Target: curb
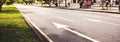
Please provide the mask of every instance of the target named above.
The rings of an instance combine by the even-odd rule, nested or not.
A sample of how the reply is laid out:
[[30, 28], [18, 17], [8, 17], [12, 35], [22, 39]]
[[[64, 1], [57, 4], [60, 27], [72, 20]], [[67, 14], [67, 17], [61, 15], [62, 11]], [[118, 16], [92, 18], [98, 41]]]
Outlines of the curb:
[[51, 7], [41, 6], [39, 7], [51, 8], [63, 9], [72, 10], [84, 11], [95, 12], [97, 12], [108, 13], [120, 14], [120, 12], [115, 12], [103, 11], [91, 10], [77, 9], [70, 8], [62, 7]]
[[108, 13], [120, 14], [120, 12], [114, 12], [102, 11], [90, 10], [79, 10], [81, 11], [85, 11], [96, 12]]
[[53, 42], [46, 34], [35, 25], [23, 14], [21, 15], [23, 16], [25, 20], [28, 24], [30, 27], [35, 33], [39, 38], [40, 40], [41, 38], [42, 42]]
[[40, 27], [39, 29], [29, 18], [26, 17], [28, 16], [23, 15], [25, 14], [20, 11], [20, 9], [19, 10], [15, 4], [14, 4], [16, 7], [21, 13], [22, 15], [22, 16], [26, 22], [35, 33], [38, 37], [41, 41], [42, 39], [42, 42], [53, 42], [41, 29], [40, 31]]

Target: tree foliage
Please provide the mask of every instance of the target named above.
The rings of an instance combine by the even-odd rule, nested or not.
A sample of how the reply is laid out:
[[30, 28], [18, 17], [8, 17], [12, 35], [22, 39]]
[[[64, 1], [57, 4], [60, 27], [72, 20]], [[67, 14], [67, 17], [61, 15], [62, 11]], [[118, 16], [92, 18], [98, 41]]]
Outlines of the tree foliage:
[[44, 0], [38, 0], [36, 1], [42, 2]]
[[5, 2], [7, 0], [0, 0], [0, 12], [2, 8], [2, 6]]
[[0, 4], [5, 4], [3, 3], [7, 0], [0, 0]]
[[23, 0], [15, 0], [19, 3], [20, 2], [23, 2]]
[[0, 0], [0, 11], [1, 11], [3, 4], [6, 3], [7, 5], [11, 4], [16, 0]]

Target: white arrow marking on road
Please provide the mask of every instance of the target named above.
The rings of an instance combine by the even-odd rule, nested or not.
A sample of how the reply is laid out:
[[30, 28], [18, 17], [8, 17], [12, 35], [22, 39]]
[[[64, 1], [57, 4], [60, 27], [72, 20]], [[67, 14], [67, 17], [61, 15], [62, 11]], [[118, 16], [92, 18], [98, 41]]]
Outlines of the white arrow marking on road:
[[60, 17], [58, 16], [57, 18], [69, 21], [74, 22], [74, 20], [66, 18]]
[[58, 29], [62, 28], [67, 30], [75, 34], [77, 34], [77, 35], [87, 39], [92, 41], [95, 42], [101, 42], [99, 41], [98, 41], [89, 37], [82, 34], [76, 31], [72, 30], [66, 27], [70, 27], [68, 25], [64, 25], [59, 23], [53, 22], [52, 22]]
[[55, 22], [51, 22], [58, 28], [64, 28], [69, 27], [69, 26], [61, 24]]

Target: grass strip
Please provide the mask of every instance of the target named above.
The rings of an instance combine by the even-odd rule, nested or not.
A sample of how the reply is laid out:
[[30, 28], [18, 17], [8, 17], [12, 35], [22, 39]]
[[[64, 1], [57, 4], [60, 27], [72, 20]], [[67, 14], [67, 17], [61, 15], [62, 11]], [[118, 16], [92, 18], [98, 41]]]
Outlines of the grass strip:
[[1, 12], [0, 13], [0, 42], [40, 42], [40, 41], [36, 36], [34, 32], [32, 31], [23, 18], [21, 14], [14, 5], [8, 5], [10, 6], [4, 5]]

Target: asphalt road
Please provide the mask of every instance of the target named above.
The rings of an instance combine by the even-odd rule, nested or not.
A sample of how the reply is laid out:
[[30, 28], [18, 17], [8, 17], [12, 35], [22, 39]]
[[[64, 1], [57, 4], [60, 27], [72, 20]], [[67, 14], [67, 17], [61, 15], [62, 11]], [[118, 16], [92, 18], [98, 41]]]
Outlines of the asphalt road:
[[106, 42], [120, 42], [120, 15], [118, 14], [103, 13], [97, 12], [80, 11], [74, 10], [57, 9], [55, 8], [46, 8], [33, 6], [17, 5], [16, 5], [18, 9], [20, 9], [21, 12], [25, 15], [37, 26], [52, 40], [55, 42], [91, 42], [95, 41]]

